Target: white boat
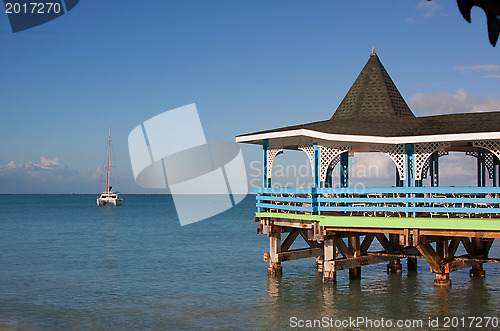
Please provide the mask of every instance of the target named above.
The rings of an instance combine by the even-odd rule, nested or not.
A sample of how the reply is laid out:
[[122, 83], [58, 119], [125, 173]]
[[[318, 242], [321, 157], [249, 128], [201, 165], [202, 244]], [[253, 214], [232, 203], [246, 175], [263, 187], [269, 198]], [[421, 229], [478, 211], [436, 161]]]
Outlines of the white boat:
[[122, 199], [119, 195], [118, 192], [112, 191], [112, 186], [110, 186], [110, 182], [109, 178], [110, 168], [109, 164], [110, 162], [110, 130], [109, 128], [108, 145], [108, 155], [107, 172], [107, 176], [106, 185], [107, 191], [104, 191], [97, 199], [97, 205], [100, 206], [111, 204], [111, 205], [118, 206], [122, 205]]

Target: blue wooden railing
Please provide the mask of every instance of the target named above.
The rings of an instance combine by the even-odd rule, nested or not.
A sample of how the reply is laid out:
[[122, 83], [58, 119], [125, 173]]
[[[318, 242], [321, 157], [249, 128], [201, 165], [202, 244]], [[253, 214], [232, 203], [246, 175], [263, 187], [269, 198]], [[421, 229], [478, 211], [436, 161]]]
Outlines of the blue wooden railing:
[[257, 193], [256, 200], [257, 212], [274, 212], [320, 214], [330, 214], [341, 213], [351, 215], [376, 216], [425, 216], [466, 217], [485, 216], [490, 217], [500, 213], [500, 187], [381, 187], [355, 188], [254, 188], [254, 192]]

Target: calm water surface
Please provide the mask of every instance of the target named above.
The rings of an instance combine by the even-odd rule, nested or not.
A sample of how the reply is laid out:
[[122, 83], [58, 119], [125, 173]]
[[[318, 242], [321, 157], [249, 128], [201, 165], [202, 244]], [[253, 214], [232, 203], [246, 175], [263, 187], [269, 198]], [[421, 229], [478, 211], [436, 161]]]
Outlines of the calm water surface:
[[[429, 318], [439, 317], [442, 329], [445, 316], [463, 318], [481, 316], [500, 317], [500, 265], [485, 264], [487, 276], [484, 280], [469, 278], [467, 270], [451, 273], [453, 286], [449, 288], [435, 288], [428, 264], [419, 259], [418, 274], [387, 275], [384, 264], [364, 267], [361, 281], [348, 281], [347, 270], [337, 273], [337, 283], [324, 285], [314, 266], [314, 259], [285, 262], [283, 277], [269, 279], [262, 255], [268, 248], [267, 236], [256, 234], [256, 225], [253, 221], [254, 198], [248, 197], [236, 207], [211, 219], [183, 227], [179, 225], [171, 198], [167, 195], [125, 195], [123, 207], [95, 207], [95, 195], [0, 195], [0, 330], [113, 330], [146, 329], [174, 330], [181, 329], [291, 329], [290, 319], [303, 321], [326, 318], [337, 321], [366, 317], [375, 320], [422, 320], [423, 328], [416, 327], [411, 329], [428, 329]], [[500, 257], [500, 250], [495, 242], [491, 256]]]

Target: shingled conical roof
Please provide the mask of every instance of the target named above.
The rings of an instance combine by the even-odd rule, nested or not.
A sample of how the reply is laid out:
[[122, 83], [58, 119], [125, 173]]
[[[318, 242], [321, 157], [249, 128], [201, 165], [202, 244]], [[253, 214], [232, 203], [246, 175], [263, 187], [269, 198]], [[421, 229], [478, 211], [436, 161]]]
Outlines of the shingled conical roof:
[[373, 49], [368, 61], [335, 112], [331, 119], [350, 119], [354, 118], [361, 119], [389, 117], [415, 117], [398, 90]]
[[368, 61], [331, 118], [326, 120], [285, 127], [241, 135], [236, 138], [241, 142], [262, 143], [263, 137], [270, 134], [289, 131], [292, 136], [297, 134], [296, 130], [306, 130], [330, 134], [387, 137], [395, 137], [444, 134], [488, 132], [499, 132], [500, 124], [500, 111], [479, 113], [453, 114], [417, 117], [412, 113], [373, 49]]

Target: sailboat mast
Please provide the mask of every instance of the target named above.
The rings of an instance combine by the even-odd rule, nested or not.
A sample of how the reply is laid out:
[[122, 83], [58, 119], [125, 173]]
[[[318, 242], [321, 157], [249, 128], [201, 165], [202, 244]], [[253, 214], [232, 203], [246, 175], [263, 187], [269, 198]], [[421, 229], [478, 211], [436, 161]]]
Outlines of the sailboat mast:
[[110, 153], [110, 129], [109, 127], [108, 144], [108, 154], [107, 171], [107, 183], [106, 187], [109, 197], [109, 173]]

